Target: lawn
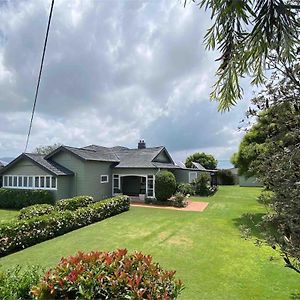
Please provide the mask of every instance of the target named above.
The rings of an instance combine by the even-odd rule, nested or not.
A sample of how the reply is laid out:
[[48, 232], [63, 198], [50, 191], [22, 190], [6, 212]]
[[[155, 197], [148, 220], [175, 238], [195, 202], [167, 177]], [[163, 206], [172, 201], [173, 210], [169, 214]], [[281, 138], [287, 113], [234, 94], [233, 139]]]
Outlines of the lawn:
[[263, 212], [263, 208], [255, 200], [260, 191], [256, 188], [220, 187], [219, 192], [212, 197], [201, 199], [210, 203], [208, 207], [203, 213], [132, 207], [130, 211], [37, 245], [0, 259], [0, 264], [5, 268], [15, 265], [37, 264], [48, 267], [56, 264], [61, 256], [73, 254], [78, 250], [110, 250], [118, 248], [127, 248], [132, 251], [139, 250], [147, 254], [151, 254], [164, 268], [177, 270], [177, 276], [183, 280], [186, 286], [181, 299], [288, 299], [293, 295], [300, 293], [299, 280], [299, 275], [284, 267], [282, 260], [268, 247], [257, 248], [252, 241], [241, 239], [239, 229], [243, 213], [250, 212], [259, 215]]
[[0, 209], [0, 224], [4, 222], [6, 222], [13, 219], [18, 215], [18, 211], [16, 210], [8, 210]]

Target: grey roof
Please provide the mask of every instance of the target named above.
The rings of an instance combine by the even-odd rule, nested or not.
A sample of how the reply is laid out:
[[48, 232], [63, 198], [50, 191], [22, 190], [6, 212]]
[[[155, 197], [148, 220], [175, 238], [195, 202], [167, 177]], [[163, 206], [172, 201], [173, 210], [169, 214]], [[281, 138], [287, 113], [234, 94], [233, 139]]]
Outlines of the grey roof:
[[201, 164], [196, 162], [192, 162], [192, 164], [196, 169], [206, 171], [206, 167], [205, 169]]
[[25, 156], [31, 159], [31, 160], [35, 162], [39, 165], [45, 168], [45, 169], [58, 176], [67, 175], [74, 175], [74, 173], [66, 168], [53, 161], [44, 159], [44, 155], [28, 153], [24, 153], [24, 157]]

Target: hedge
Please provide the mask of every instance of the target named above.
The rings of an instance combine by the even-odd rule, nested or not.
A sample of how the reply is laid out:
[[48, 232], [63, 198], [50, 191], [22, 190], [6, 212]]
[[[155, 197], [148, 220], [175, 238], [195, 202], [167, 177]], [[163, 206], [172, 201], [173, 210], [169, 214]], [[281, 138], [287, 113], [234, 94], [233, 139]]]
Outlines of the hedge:
[[130, 206], [129, 196], [119, 196], [91, 204], [86, 207], [77, 209], [76, 211], [63, 211], [59, 212], [55, 211], [49, 214], [43, 216], [39, 216], [28, 220], [14, 221], [0, 224], [0, 257], [24, 248], [34, 245], [38, 243], [64, 234], [71, 231], [102, 220], [128, 210]]
[[57, 266], [45, 273], [43, 279], [35, 286], [31, 290], [31, 295], [36, 299], [42, 300], [51, 299], [156, 299], [176, 299], [180, 294], [184, 288], [183, 282], [175, 278], [175, 271], [168, 271], [161, 268], [159, 264], [152, 261], [152, 257], [139, 252], [128, 254], [127, 249], [120, 249], [110, 252], [93, 252], [87, 253], [79, 252], [75, 256], [63, 257]]
[[55, 202], [54, 196], [51, 191], [43, 190], [30, 190], [12, 189], [0, 188], [0, 208], [9, 209], [21, 209], [21, 208], [36, 204], [54, 204]]
[[71, 210], [73, 211], [81, 207], [85, 207], [95, 202], [95, 200], [90, 196], [86, 196], [82, 195], [84, 196], [77, 196], [72, 198], [66, 199], [62, 199], [56, 202], [56, 209], [59, 210]]
[[21, 220], [25, 219], [27, 220], [36, 217], [44, 215], [49, 214], [55, 210], [55, 208], [53, 205], [47, 204], [37, 204], [35, 205], [29, 206], [24, 208], [20, 210], [18, 217]]

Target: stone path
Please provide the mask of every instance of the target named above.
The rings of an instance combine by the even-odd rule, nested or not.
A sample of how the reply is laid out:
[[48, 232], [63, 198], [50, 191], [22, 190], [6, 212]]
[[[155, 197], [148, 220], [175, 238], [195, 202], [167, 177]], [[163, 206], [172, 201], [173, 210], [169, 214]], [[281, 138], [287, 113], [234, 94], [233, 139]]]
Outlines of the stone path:
[[183, 208], [179, 208], [167, 206], [157, 205], [150, 204], [146, 204], [142, 202], [131, 202], [131, 206], [137, 207], [154, 208], [165, 209], [183, 211], [187, 211], [200, 212], [204, 211], [207, 206], [208, 206], [208, 202], [198, 202], [189, 200], [188, 203], [187, 207]]

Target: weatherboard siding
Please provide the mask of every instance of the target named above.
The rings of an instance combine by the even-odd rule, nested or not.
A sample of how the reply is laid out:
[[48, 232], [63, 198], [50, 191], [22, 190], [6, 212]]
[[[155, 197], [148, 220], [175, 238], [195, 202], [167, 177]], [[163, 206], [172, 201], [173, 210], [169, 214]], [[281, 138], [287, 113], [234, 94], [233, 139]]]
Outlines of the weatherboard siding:
[[48, 172], [42, 168], [38, 166], [34, 163], [28, 159], [22, 159], [14, 165], [7, 170], [2, 173], [1, 176], [6, 175], [52, 175], [52, 173]]
[[165, 151], [162, 151], [155, 159], [154, 161], [156, 162], [167, 163], [172, 163], [169, 158], [166, 154]]

